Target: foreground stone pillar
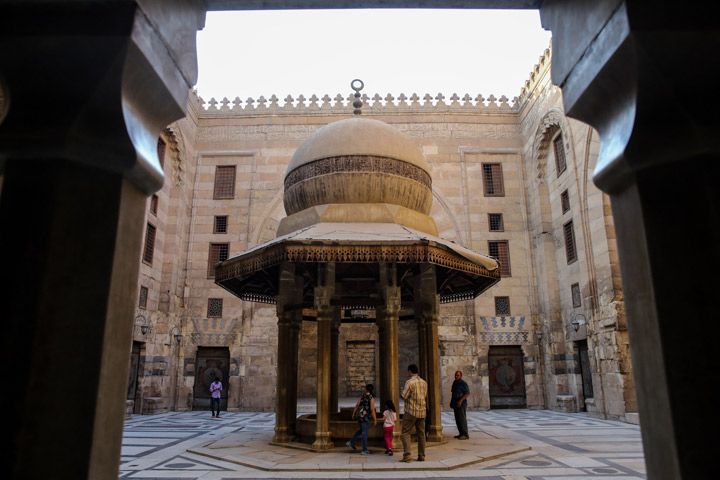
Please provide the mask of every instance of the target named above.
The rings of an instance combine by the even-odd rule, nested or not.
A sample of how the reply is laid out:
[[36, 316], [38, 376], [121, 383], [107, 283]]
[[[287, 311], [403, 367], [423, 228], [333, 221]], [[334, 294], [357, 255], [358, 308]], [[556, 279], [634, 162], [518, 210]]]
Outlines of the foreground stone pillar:
[[[717, 182], [720, 177], [720, 125], [717, 114], [720, 101], [716, 95], [708, 95], [700, 101], [688, 101], [688, 92], [714, 92], [720, 72], [717, 56], [720, 21], [712, 6], [632, 1], [577, 2], [545, 1], [541, 9], [542, 22], [553, 31], [552, 83], [562, 86], [564, 103], [569, 115], [592, 125], [600, 132], [601, 150], [594, 176], [595, 183], [610, 195], [618, 246], [648, 479], [686, 480], [717, 477], [715, 461], [720, 420], [713, 390], [720, 379], [717, 367], [717, 339], [720, 335], [716, 299], [720, 284], [720, 189]], [[584, 18], [582, 29], [574, 26], [576, 18]]]
[[3, 429], [4, 448], [0, 454], [0, 477], [8, 479], [34, 478], [114, 480], [118, 475], [134, 308], [137, 301], [137, 280], [143, 236], [145, 197], [162, 186], [163, 179], [156, 153], [157, 138], [163, 128], [183, 115], [189, 89], [196, 81], [194, 38], [204, 19], [204, 5], [188, 3], [177, 9], [162, 9], [172, 2], [3, 2], [0, 6], [0, 79], [6, 104], [0, 113], [0, 167], [4, 175], [0, 212], [0, 261], [5, 281], [0, 291], [3, 306], [2, 364], [9, 371], [20, 372], [12, 381], [12, 394], [3, 395], [0, 408], [7, 417]]
[[332, 325], [336, 317], [336, 308], [330, 304], [334, 293], [335, 275], [335, 264], [331, 262], [318, 267], [319, 286], [315, 288], [315, 306], [317, 314], [317, 387], [316, 431], [315, 440], [312, 446], [314, 450], [327, 450], [333, 447], [329, 425], [331, 370], [331, 349]]
[[424, 333], [424, 341], [426, 369], [428, 388], [428, 399], [427, 440], [437, 442], [442, 441], [441, 403], [440, 384], [438, 326], [439, 314], [439, 298], [436, 285], [436, 271], [434, 265], [422, 264], [420, 267], [419, 294], [415, 299], [419, 308], [419, 315], [421, 319], [421, 329]]

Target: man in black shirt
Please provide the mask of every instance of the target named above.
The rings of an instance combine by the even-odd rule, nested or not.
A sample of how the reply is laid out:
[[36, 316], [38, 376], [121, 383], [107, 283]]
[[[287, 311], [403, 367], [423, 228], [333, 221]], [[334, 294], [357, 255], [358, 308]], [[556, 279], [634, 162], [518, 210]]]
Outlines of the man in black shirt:
[[461, 440], [467, 440], [469, 437], [468, 432], [466, 412], [467, 406], [467, 399], [470, 393], [468, 385], [462, 378], [462, 371], [455, 371], [455, 379], [451, 388], [451, 408], [453, 408], [455, 419], [459, 434], [454, 437]]

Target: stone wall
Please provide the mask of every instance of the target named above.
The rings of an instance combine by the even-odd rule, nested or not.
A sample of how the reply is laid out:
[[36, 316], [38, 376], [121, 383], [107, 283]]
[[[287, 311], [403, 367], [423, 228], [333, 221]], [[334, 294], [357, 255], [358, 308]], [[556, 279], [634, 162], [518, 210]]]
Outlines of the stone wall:
[[[517, 100], [456, 96], [369, 98], [362, 114], [388, 123], [412, 138], [424, 152], [433, 172], [433, 204], [431, 212], [441, 236], [481, 253], [489, 253], [489, 241], [508, 241], [510, 275], [473, 301], [442, 306], [439, 325], [442, 403], [446, 406], [454, 371], [460, 369], [471, 388], [470, 408], [490, 408], [488, 354], [490, 346], [521, 346], [528, 408], [586, 409], [596, 415], [622, 419], [636, 410], [613, 223], [607, 199], [592, 184], [591, 177], [599, 146], [597, 132], [563, 115], [560, 91], [549, 84], [549, 51], [545, 51]], [[152, 332], [143, 336], [136, 324], [135, 340], [141, 343], [144, 366], [140, 381], [143, 396], [157, 398], [158, 409], [192, 409], [197, 347], [223, 346], [230, 350], [228, 409], [273, 410], [275, 402], [277, 330], [274, 306], [242, 302], [216, 285], [207, 270], [211, 243], [228, 243], [231, 256], [273, 238], [283, 216], [283, 175], [296, 148], [320, 126], [351, 116], [344, 96], [280, 101], [273, 97], [249, 101], [204, 101], [191, 94], [188, 118], [172, 125], [163, 137], [168, 145], [165, 164], [166, 184], [158, 194], [158, 212], [145, 214], [158, 230], [153, 265], [142, 264], [139, 284], [148, 288], [148, 306], [137, 311], [152, 325]], [[379, 363], [376, 328], [371, 324], [342, 325], [339, 346], [339, 396], [354, 396], [361, 379], [377, 384]], [[300, 333], [298, 397], [315, 396], [315, 323], [304, 321]], [[402, 320], [399, 332], [400, 389], [408, 363], [417, 363], [417, 331], [413, 320]], [[235, 195], [228, 199], [213, 199], [215, 173], [218, 166], [236, 167]], [[588, 340], [594, 399], [584, 399], [577, 347], [582, 340]], [[503, 196], [488, 196], [483, 181], [483, 164], [501, 164], [504, 188]], [[572, 219], [578, 260], [566, 261], [563, 228]], [[558, 175], [552, 143], [557, 134], [563, 135], [567, 168]], [[208, 319], [208, 299], [222, 299], [222, 316]], [[497, 231], [490, 231], [488, 213], [502, 214], [503, 226]], [[510, 313], [496, 313], [496, 297], [509, 297]], [[214, 218], [228, 215], [227, 233], [215, 233]], [[581, 305], [573, 306], [571, 285], [578, 283]], [[562, 212], [561, 194], [568, 191], [570, 212]], [[579, 318], [586, 322], [575, 330], [571, 322]], [[184, 337], [178, 346], [173, 337], [178, 331]], [[374, 354], [374, 374], [367, 369]]]

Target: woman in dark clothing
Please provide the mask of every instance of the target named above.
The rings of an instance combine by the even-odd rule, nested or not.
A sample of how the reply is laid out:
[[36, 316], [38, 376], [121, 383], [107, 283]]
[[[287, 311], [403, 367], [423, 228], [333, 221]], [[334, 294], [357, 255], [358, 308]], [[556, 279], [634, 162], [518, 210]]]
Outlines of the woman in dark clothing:
[[353, 411], [353, 418], [357, 419], [359, 424], [359, 428], [352, 437], [346, 444], [350, 448], [354, 450], [359, 436], [361, 440], [362, 454], [367, 455], [370, 453], [367, 447], [368, 434], [371, 418], [374, 425], [377, 420], [373, 394], [374, 388], [372, 384], [367, 384], [362, 395], [358, 400]]

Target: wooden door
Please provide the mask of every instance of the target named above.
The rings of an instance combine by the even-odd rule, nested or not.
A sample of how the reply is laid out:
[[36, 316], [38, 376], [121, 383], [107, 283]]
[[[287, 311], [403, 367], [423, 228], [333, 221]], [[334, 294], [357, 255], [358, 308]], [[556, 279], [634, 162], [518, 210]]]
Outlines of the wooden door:
[[[583, 340], [578, 342], [577, 341], [577, 346], [582, 382], [583, 395], [584, 399], [594, 398], [594, 395], [592, 381], [592, 375], [590, 365], [587, 341]], [[583, 410], [586, 410], [585, 406], [583, 401]]]
[[227, 406], [229, 367], [229, 349], [226, 347], [198, 347], [196, 361], [195, 382], [193, 396], [193, 410], [210, 410], [210, 385], [216, 376], [220, 379], [223, 385], [223, 389], [221, 393], [221, 401], [220, 410], [226, 410]]
[[526, 397], [523, 367], [523, 354], [520, 346], [490, 346], [488, 360], [489, 364], [490, 390], [490, 402], [491, 408], [526, 408]]
[[127, 391], [127, 400], [134, 400], [133, 413], [142, 413], [141, 408], [139, 394], [139, 378], [141, 370], [140, 367], [141, 362], [140, 357], [142, 346], [142, 342], [133, 341], [130, 359], [130, 364]]

